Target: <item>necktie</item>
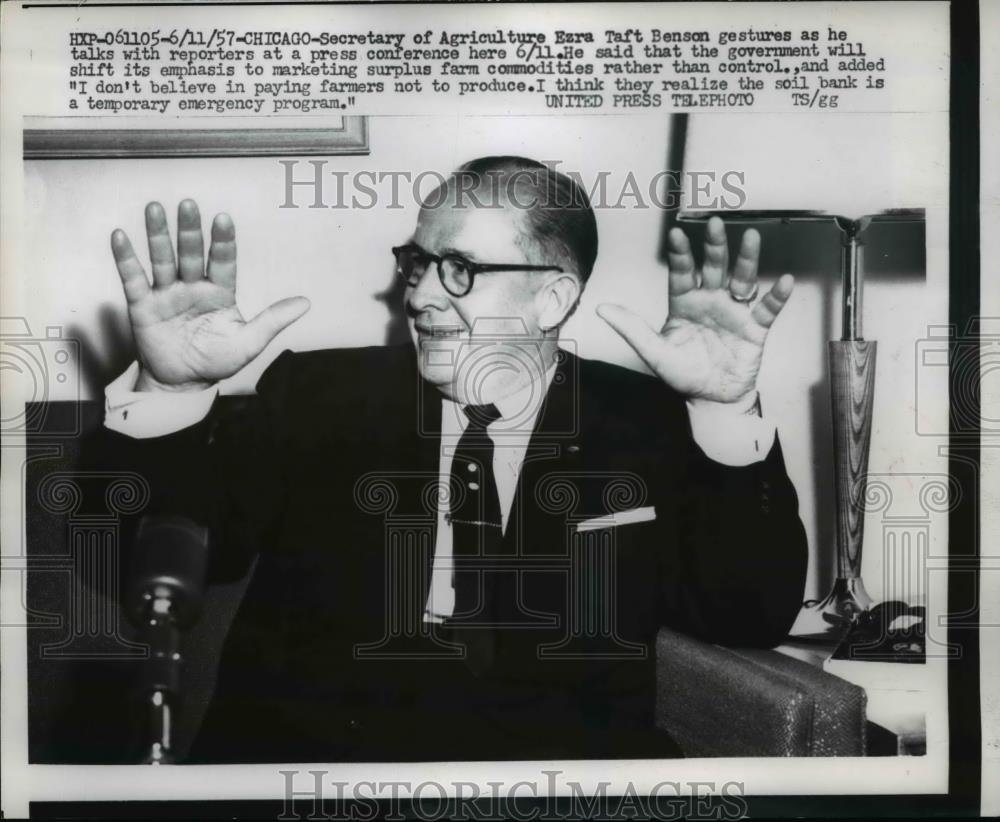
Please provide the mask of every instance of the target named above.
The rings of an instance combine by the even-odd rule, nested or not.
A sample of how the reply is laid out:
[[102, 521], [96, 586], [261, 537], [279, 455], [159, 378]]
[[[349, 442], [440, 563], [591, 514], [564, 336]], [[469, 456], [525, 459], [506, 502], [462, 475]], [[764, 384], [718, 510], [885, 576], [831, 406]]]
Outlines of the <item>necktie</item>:
[[491, 619], [489, 587], [491, 575], [482, 569], [481, 558], [499, 552], [503, 534], [499, 500], [493, 468], [494, 446], [487, 432], [487, 426], [502, 417], [495, 405], [463, 407], [469, 422], [455, 449], [451, 470], [451, 498], [449, 514], [453, 535], [455, 607], [453, 625], [461, 629], [459, 636], [466, 644], [467, 662], [475, 673], [480, 673], [492, 662], [494, 639], [489, 623]]

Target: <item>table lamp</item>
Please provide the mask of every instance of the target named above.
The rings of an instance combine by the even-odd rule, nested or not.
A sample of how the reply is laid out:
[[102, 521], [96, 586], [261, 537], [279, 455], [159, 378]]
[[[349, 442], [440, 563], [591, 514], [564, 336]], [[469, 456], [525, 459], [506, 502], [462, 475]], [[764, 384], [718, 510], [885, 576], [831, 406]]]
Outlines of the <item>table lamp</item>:
[[[747, 134], [750, 117], [673, 115], [671, 164], [688, 172], [743, 173], [747, 205], [763, 207], [733, 210], [689, 207], [694, 198], [683, 190], [687, 175], [680, 175], [681, 189], [675, 193], [681, 207], [668, 218], [668, 226], [678, 224], [689, 234], [693, 248], [700, 249], [705, 224], [713, 214], [725, 220], [733, 260], [743, 231], [753, 226], [762, 236], [761, 276], [776, 276], [788, 271], [800, 278], [823, 277], [828, 311], [832, 312], [835, 298], [829, 272], [840, 271], [840, 338], [827, 342], [833, 440], [835, 513], [834, 582], [824, 599], [806, 602], [792, 632], [795, 637], [825, 639], [845, 633], [858, 616], [873, 606], [861, 577], [866, 490], [874, 398], [877, 342], [863, 337], [863, 287], [867, 275], [924, 269], [924, 210], [899, 203], [902, 192], [891, 170], [872, 162], [870, 145], [887, 148], [888, 135], [867, 132], [881, 128], [878, 118], [860, 133], [854, 122], [804, 115], [756, 126], [758, 134]], [[722, 125], [726, 119], [741, 133], [735, 136]], [[863, 155], [855, 154], [860, 139], [866, 150]], [[762, 194], [751, 187], [758, 178]], [[818, 555], [824, 560], [830, 555], [821, 549]], [[720, 141], [719, 131], [731, 135]]]

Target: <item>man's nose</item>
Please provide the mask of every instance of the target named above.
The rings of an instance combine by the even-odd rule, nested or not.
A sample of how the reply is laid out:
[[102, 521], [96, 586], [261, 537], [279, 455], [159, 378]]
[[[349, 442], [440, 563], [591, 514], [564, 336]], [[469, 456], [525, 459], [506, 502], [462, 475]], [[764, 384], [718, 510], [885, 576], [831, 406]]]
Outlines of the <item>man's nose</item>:
[[416, 311], [422, 311], [432, 307], [442, 311], [448, 308], [450, 302], [449, 295], [441, 283], [435, 264], [431, 263], [415, 285], [408, 286], [407, 303]]

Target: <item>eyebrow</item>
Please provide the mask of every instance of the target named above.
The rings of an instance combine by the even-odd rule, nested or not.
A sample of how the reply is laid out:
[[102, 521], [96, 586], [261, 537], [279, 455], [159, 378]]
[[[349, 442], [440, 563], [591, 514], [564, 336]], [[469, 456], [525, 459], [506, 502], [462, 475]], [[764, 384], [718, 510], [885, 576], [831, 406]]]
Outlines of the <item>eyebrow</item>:
[[[441, 249], [435, 256], [444, 256], [448, 255], [460, 257], [471, 262], [476, 262], [476, 256], [474, 252], [469, 251], [448, 246]], [[412, 239], [408, 244], [424, 254], [430, 254], [432, 253]]]
[[475, 261], [477, 255], [473, 252], [461, 249], [454, 248], [449, 246], [441, 249], [439, 256], [449, 255], [462, 257], [470, 261]]
[[414, 249], [419, 253], [426, 255], [433, 255], [433, 253], [429, 251], [422, 246], [411, 239], [406, 245]]

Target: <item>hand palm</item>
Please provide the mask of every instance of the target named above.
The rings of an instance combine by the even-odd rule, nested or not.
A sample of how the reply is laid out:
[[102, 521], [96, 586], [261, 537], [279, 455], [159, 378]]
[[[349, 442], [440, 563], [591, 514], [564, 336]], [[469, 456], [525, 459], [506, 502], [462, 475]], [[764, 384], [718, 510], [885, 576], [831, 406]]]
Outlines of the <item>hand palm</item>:
[[754, 377], [759, 369], [766, 331], [754, 321], [746, 307], [733, 300], [725, 290], [708, 291], [694, 289], [670, 300], [670, 314], [660, 333], [663, 345], [670, 355], [685, 367], [671, 371], [673, 387], [686, 396], [710, 398], [723, 401], [737, 399], [754, 388]]
[[717, 402], [736, 402], [754, 391], [768, 330], [791, 293], [793, 281], [790, 275], [783, 276], [760, 302], [750, 308], [749, 301], [756, 293], [760, 238], [753, 230], [745, 233], [738, 258], [727, 288], [728, 250], [724, 226], [719, 218], [711, 218], [706, 232], [705, 263], [700, 272], [696, 272], [689, 243], [683, 232], [676, 228], [670, 235], [669, 316], [660, 331], [656, 332], [635, 314], [620, 306], [601, 305], [598, 313], [620, 333], [652, 370], [669, 385], [685, 396]]
[[206, 281], [197, 284], [179, 284], [164, 291], [151, 291], [147, 297], [129, 307], [129, 315], [141, 360], [161, 382], [173, 384], [202, 380], [216, 381], [235, 373], [254, 356], [235, 342], [246, 323], [235, 303], [234, 292]]
[[309, 309], [304, 297], [279, 301], [248, 322], [244, 319], [235, 302], [236, 272], [235, 229], [227, 215], [217, 215], [212, 227], [212, 241], [205, 269], [200, 217], [196, 204], [184, 200], [178, 210], [178, 264], [175, 259], [162, 206], [152, 202], [145, 212], [154, 285], [152, 289], [125, 233], [117, 230], [112, 236], [112, 247], [127, 299], [129, 315], [144, 375], [165, 388], [191, 387], [214, 382], [233, 375], [258, 355], [274, 336]]

